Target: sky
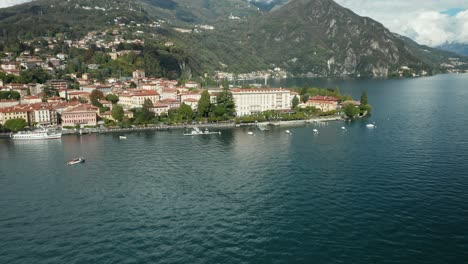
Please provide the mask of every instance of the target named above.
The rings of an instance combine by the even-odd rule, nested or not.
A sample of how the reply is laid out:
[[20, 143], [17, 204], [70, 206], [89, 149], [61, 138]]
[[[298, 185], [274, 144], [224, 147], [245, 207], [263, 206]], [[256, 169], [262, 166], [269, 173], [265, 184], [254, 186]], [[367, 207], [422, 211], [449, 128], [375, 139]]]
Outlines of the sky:
[[[446, 43], [456, 42], [463, 43], [468, 43], [468, 0], [335, 0], [337, 3], [350, 9], [361, 16], [368, 16], [382, 23], [393, 32], [409, 37], [421, 44], [432, 46], [437, 46]], [[26, 2], [31, 0], [0, 0], [0, 8]]]
[[361, 16], [368, 16], [382, 23], [393, 32], [412, 38], [418, 43], [432, 46], [436, 46], [449, 42], [468, 43], [468, 0], [334, 0], [339, 4], [350, 9]]

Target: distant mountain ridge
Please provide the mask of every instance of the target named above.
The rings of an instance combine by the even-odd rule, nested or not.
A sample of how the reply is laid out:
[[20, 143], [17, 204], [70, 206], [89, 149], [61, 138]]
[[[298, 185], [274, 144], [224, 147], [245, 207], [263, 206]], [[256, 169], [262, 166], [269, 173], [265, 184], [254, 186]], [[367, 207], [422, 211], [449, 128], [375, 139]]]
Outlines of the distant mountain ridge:
[[[105, 30], [115, 26], [114, 19], [118, 17], [123, 21], [146, 24], [152, 21], [163, 20], [168, 22], [166, 26], [158, 29], [152, 29], [160, 40], [172, 40], [185, 54], [187, 62], [184, 67], [192, 68], [195, 75], [218, 70], [238, 73], [277, 68], [284, 69], [295, 75], [322, 76], [388, 76], [397, 72], [400, 67], [407, 66], [419, 72], [435, 73], [441, 70], [439, 65], [455, 54], [447, 52], [443, 52], [420, 45], [406, 38], [393, 34], [381, 24], [369, 18], [359, 16], [331, 0], [278, 0], [268, 1], [234, 0], [70, 0], [35, 0], [37, 1], [0, 10], [0, 38], [7, 39], [12, 38], [29, 39], [39, 36], [52, 36], [63, 35], [69, 38], [78, 38], [93, 30]], [[181, 33], [174, 30], [176, 27], [192, 29], [201, 24], [213, 25], [215, 29], [194, 34]]]
[[436, 48], [443, 50], [455, 53], [459, 55], [468, 56], [468, 43], [448, 43], [439, 46]]

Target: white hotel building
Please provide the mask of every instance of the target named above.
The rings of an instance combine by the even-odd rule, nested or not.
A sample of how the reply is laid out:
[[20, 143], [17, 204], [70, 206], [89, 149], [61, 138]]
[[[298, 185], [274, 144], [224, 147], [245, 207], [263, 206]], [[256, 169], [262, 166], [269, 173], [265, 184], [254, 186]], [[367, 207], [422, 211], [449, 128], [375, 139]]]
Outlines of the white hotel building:
[[292, 99], [290, 90], [279, 88], [267, 88], [263, 89], [232, 89], [231, 91], [233, 95], [235, 103], [236, 109], [236, 116], [244, 116], [271, 110], [282, 111], [286, 111], [291, 110], [291, 103]]

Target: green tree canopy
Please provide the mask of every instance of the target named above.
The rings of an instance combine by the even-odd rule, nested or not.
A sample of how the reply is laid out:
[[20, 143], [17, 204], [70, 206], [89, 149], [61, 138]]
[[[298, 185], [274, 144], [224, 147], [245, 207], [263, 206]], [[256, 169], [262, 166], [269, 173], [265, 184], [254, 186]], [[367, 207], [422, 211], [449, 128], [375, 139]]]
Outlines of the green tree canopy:
[[202, 92], [201, 97], [198, 103], [198, 109], [197, 107], [198, 116], [203, 117], [208, 117], [210, 113], [211, 109], [211, 105], [210, 96], [209, 92], [206, 90]]
[[190, 106], [185, 104], [186, 103], [182, 103], [179, 109], [177, 110], [177, 114], [180, 119], [184, 121], [191, 121], [192, 119], [193, 112], [191, 107]]
[[152, 110], [153, 106], [154, 108], [153, 102], [149, 99], [145, 99], [144, 103], [143, 104], [142, 109], [141, 109], [144, 121], [147, 122], [151, 120], [151, 119], [155, 117], [155, 113]]
[[217, 99], [217, 105], [215, 108], [215, 115], [220, 116], [222, 116], [226, 118], [230, 116], [234, 116], [235, 110], [235, 104], [234, 99], [232, 93], [229, 89], [223, 89], [223, 91], [218, 94]]
[[108, 96], [107, 94], [105, 98], [108, 102], [109, 101], [113, 104], [117, 104], [118, 100], [119, 102], [119, 97], [117, 95], [113, 94], [108, 94]]
[[16, 132], [17, 132], [24, 129], [26, 126], [26, 120], [22, 118], [18, 118], [20, 119], [11, 119], [6, 121], [4, 125], [5, 128], [11, 131]]
[[18, 92], [14, 91], [0, 91], [0, 100], [19, 100], [21, 96], [20, 95]]
[[347, 104], [344, 109], [344, 112], [347, 117], [352, 118], [353, 118], [360, 114], [360, 109], [352, 104]]
[[96, 89], [95, 89], [91, 92], [90, 96], [90, 100], [91, 104], [98, 107], [102, 107], [102, 104], [98, 101], [105, 99], [105, 98], [104, 94], [100, 91]]
[[295, 95], [292, 101], [292, 108], [295, 109], [299, 104], [299, 98]]
[[120, 105], [114, 105], [112, 109], [112, 117], [119, 122], [121, 122], [123, 120], [124, 116], [124, 110], [122, 106]]
[[368, 101], [367, 92], [365, 91], [363, 91], [361, 97], [360, 102], [361, 100], [361, 105], [368, 105]]

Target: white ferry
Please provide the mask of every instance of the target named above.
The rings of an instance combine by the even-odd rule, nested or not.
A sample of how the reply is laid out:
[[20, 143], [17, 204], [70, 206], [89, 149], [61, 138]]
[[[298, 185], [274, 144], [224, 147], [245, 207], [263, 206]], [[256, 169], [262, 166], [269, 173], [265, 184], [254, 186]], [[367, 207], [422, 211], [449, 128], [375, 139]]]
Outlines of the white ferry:
[[55, 139], [59, 139], [63, 136], [61, 132], [54, 132], [47, 130], [35, 130], [37, 131], [19, 132], [15, 134], [11, 134], [10, 137], [15, 140], [38, 140]]

